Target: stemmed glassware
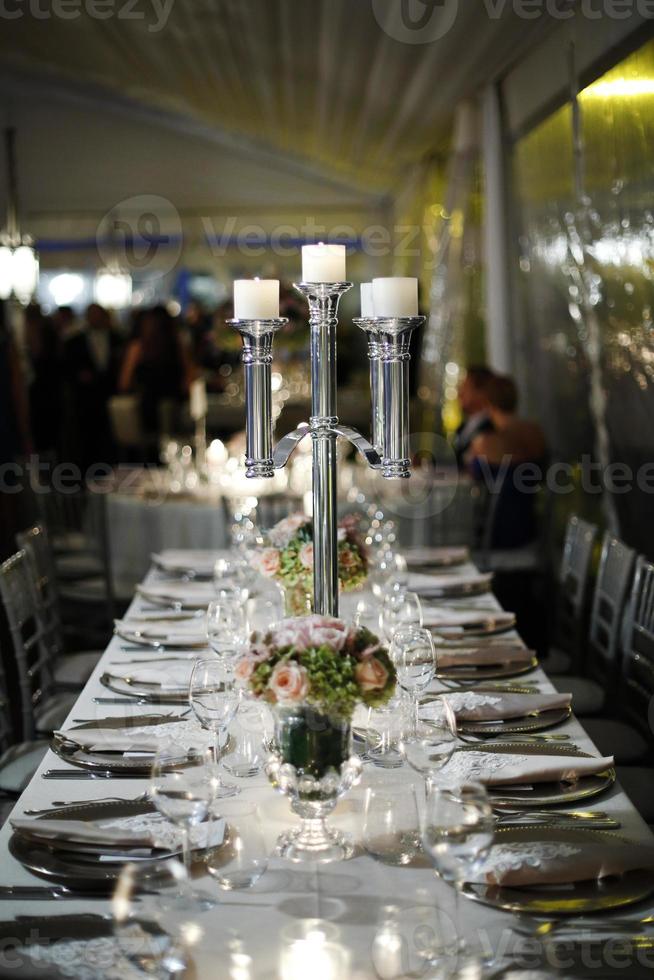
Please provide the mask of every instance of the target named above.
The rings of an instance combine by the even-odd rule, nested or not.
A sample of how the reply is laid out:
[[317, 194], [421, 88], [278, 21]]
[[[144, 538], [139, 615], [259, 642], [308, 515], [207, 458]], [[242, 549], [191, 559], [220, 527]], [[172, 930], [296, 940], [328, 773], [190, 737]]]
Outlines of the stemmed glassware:
[[249, 888], [259, 880], [266, 870], [268, 862], [268, 851], [265, 841], [260, 811], [255, 804], [238, 801], [226, 804], [221, 810], [226, 822], [225, 839], [222, 847], [213, 853], [207, 863], [208, 872], [215, 878], [222, 889], [229, 890]]
[[219, 765], [229, 727], [237, 713], [241, 697], [241, 690], [236, 686], [233, 674], [226, 666], [215, 660], [200, 660], [194, 665], [189, 684], [189, 703], [196, 717], [204, 729], [214, 733], [212, 786], [214, 800], [234, 795], [240, 792], [240, 788], [233, 784], [227, 784], [220, 778]]
[[231, 669], [236, 661], [246, 649], [249, 629], [246, 606], [240, 594], [231, 595], [223, 592], [220, 597], [210, 603], [207, 610], [206, 623], [208, 644], [215, 654]]
[[390, 649], [390, 656], [395, 666], [399, 685], [408, 696], [411, 704], [411, 725], [409, 731], [410, 737], [416, 738], [423, 736], [423, 728], [420, 724], [418, 716], [419, 712], [420, 696], [430, 685], [435, 675], [436, 665], [436, 654], [433, 638], [429, 630], [419, 627], [407, 627], [398, 629], [394, 632]]
[[457, 786], [444, 786], [429, 777], [426, 782], [426, 805], [422, 833], [423, 848], [434, 864], [441, 877], [454, 886], [456, 895], [456, 924], [459, 937], [459, 952], [470, 955], [462, 936], [460, 912], [460, 892], [475, 865], [488, 854], [493, 840], [494, 822], [492, 809], [485, 786], [472, 782]]
[[435, 781], [441, 779], [438, 775], [447, 764], [460, 744], [456, 732], [451, 723], [449, 718], [445, 716], [440, 716], [429, 720], [428, 724], [419, 726], [419, 732], [417, 736], [408, 731], [401, 743], [401, 751], [409, 766], [424, 777], [430, 777]]
[[387, 592], [384, 598], [380, 620], [383, 633], [388, 641], [392, 641], [395, 632], [404, 626], [421, 627], [423, 622], [421, 602], [417, 594], [413, 592], [401, 590]]
[[225, 593], [240, 597], [241, 601], [246, 601], [253, 583], [256, 577], [256, 572], [250, 565], [245, 556], [241, 554], [237, 554], [227, 557], [219, 557], [215, 563], [213, 574], [214, 586], [218, 595]]
[[[180, 762], [180, 745], [172, 741], [166, 741], [158, 751], [152, 765], [149, 788], [149, 795], [158, 812], [178, 827], [181, 833], [183, 862], [187, 880], [190, 881], [192, 870], [191, 830], [203, 822], [209, 814], [215, 795], [215, 782], [212, 777], [211, 752], [190, 751], [185, 759]], [[188, 889], [181, 889], [186, 893], [180, 898], [186, 898], [191, 908], [200, 902], [200, 897]]]

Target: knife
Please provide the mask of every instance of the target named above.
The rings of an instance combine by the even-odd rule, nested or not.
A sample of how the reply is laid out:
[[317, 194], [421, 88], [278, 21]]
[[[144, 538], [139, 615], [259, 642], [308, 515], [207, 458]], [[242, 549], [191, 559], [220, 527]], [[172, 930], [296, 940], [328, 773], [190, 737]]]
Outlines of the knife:
[[41, 774], [43, 779], [81, 779], [85, 780], [98, 779], [133, 779], [148, 780], [147, 774], [126, 772], [124, 773], [118, 773], [106, 770], [98, 770], [88, 771], [84, 770], [76, 771], [72, 769], [50, 769]]

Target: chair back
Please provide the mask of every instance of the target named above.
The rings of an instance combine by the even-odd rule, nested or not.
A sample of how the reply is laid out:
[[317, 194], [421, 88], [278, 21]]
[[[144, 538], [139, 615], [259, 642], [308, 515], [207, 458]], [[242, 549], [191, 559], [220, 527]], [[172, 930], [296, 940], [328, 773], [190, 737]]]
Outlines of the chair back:
[[61, 616], [56, 570], [47, 531], [42, 525], [37, 524], [32, 527], [15, 535], [18, 548], [25, 552], [32, 574], [37, 593], [40, 601], [49, 649], [54, 657], [64, 652], [64, 631]]
[[625, 620], [623, 657], [620, 688], [618, 697], [620, 714], [644, 736], [654, 751], [654, 566], [641, 556], [637, 559], [635, 575], [627, 614]]
[[591, 524], [572, 514], [567, 524], [561, 562], [558, 574], [558, 583], [555, 640], [556, 644], [572, 656], [574, 666], [580, 662], [583, 652], [583, 642], [590, 567], [598, 529], [596, 525]]
[[9, 703], [8, 692], [6, 677], [4, 666], [4, 651], [0, 651], [0, 755], [6, 751], [14, 742], [14, 731]]
[[36, 730], [35, 714], [39, 706], [46, 704], [54, 685], [50, 653], [47, 644], [47, 633], [30, 567], [24, 551], [20, 551], [0, 565], [0, 595], [7, 618], [19, 685], [23, 723], [23, 738], [33, 738]]
[[607, 685], [618, 680], [621, 631], [635, 560], [635, 551], [607, 533], [604, 537], [599, 569], [593, 599], [589, 636], [589, 667], [592, 674]]

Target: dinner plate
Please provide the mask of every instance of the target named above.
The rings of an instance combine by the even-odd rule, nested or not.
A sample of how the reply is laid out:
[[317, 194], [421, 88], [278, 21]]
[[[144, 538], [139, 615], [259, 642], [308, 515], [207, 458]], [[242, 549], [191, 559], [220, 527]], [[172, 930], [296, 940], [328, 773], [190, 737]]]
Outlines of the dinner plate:
[[536, 711], [528, 715], [504, 720], [482, 721], [467, 721], [461, 720], [458, 724], [458, 728], [461, 733], [488, 736], [506, 735], [543, 730], [559, 725], [568, 720], [572, 712], [571, 706], [567, 707]]
[[161, 630], [142, 628], [132, 628], [117, 625], [114, 630], [116, 636], [129, 643], [137, 646], [141, 646], [145, 649], [207, 649], [208, 645], [206, 634], [201, 631], [187, 634], [183, 631], [177, 632], [171, 631], [167, 633]]
[[198, 586], [198, 594], [194, 596], [191, 585], [182, 590], [173, 583], [165, 583], [165, 587], [161, 589], [138, 585], [136, 589], [137, 594], [144, 600], [151, 605], [170, 609], [195, 611], [207, 608], [216, 594], [202, 586]]
[[[51, 741], [51, 750], [67, 763], [87, 770], [107, 772], [138, 774], [149, 776], [155, 756], [154, 753], [144, 754], [139, 757], [130, 757], [118, 752], [106, 751], [89, 751], [76, 745], [72, 739], [67, 739], [65, 733], [55, 733]], [[180, 746], [179, 757], [170, 761], [170, 768], [185, 766], [189, 761], [189, 753]]]
[[199, 581], [209, 581], [213, 579], [214, 566], [220, 556], [219, 552], [200, 552], [189, 552], [188, 556], [182, 553], [169, 557], [164, 554], [153, 553], [151, 557], [152, 563], [159, 571], [171, 576], [176, 576]]
[[[0, 921], [0, 945], [4, 953], [0, 960], [0, 978], [19, 978], [23, 980], [69, 980], [71, 973], [71, 957], [67, 955], [60, 968], [53, 962], [44, 963], [43, 954], [38, 948], [58, 946], [65, 944], [67, 940], [88, 942], [98, 939], [112, 939], [115, 935], [115, 926], [110, 918], [90, 913], [51, 916], [45, 915], [22, 915], [10, 920]], [[170, 937], [155, 923], [150, 921], [137, 923], [148, 934], [159, 941]], [[138, 970], [134, 959], [129, 961], [130, 976], [148, 976], [147, 972]]]
[[103, 685], [115, 693], [131, 697], [138, 697], [144, 700], [164, 704], [188, 704], [189, 695], [188, 686], [178, 689], [163, 689], [159, 684], [131, 681], [108, 672], [104, 672], [99, 680]]
[[[654, 871], [638, 869], [616, 876], [559, 885], [512, 887], [485, 884], [467, 883], [463, 886], [464, 894], [477, 901], [507, 911], [550, 916], [580, 915], [586, 913], [609, 911], [641, 901], [654, 894]], [[582, 844], [590, 842], [611, 844], [617, 841], [629, 843], [626, 838], [614, 832], [582, 828], [556, 828], [512, 827], [495, 830], [495, 840], [505, 843], [522, 842], [526, 843], [549, 841], [555, 843]]]
[[[46, 843], [14, 832], [9, 841], [9, 851], [20, 863], [34, 874], [75, 890], [106, 893], [111, 892], [126, 860], [111, 862], [100, 862], [97, 855], [113, 850], [109, 845], [104, 849], [89, 845], [79, 845], [57, 841]], [[128, 801], [130, 800], [77, 804], [59, 807], [34, 819], [35, 823], [40, 819], [85, 820], [90, 822], [105, 819], [115, 819], [157, 812], [153, 804], [146, 800]], [[152, 861], [153, 867], [167, 858], [165, 852], [158, 852]], [[193, 851], [197, 859], [204, 859], [207, 853], [204, 848]], [[149, 861], [140, 861], [139, 866], [147, 867]], [[153, 870], [153, 888], [156, 888], [156, 876]]]
[[469, 559], [469, 549], [465, 547], [445, 547], [441, 548], [417, 548], [408, 550], [405, 554], [408, 569], [429, 568], [449, 568], [459, 566], [466, 563]]
[[467, 643], [471, 637], [482, 637], [499, 635], [515, 629], [516, 623], [515, 616], [508, 617], [500, 619], [491, 612], [486, 610], [479, 610], [480, 616], [478, 621], [457, 625], [443, 626], [435, 624], [428, 627], [436, 639], [441, 638], [448, 640], [464, 639]]
[[443, 583], [439, 586], [416, 588], [418, 595], [426, 600], [435, 599], [483, 595], [490, 591], [491, 581], [491, 576], [481, 576], [477, 579], [468, 581], [464, 580], [459, 580], [453, 575], [451, 582]]
[[525, 663], [499, 663], [492, 665], [487, 664], [483, 665], [460, 667], [449, 666], [436, 671], [435, 677], [444, 681], [477, 681], [482, 684], [486, 680], [516, 677], [530, 672], [538, 667], [538, 658], [535, 656]]
[[[513, 786], [507, 785], [499, 787], [489, 786], [487, 788], [492, 806], [497, 809], [538, 808], [546, 806], [565, 805], [584, 799], [588, 799], [605, 791], [615, 782], [616, 774], [614, 767], [600, 773], [582, 776], [575, 782], [532, 783], [528, 789], [517, 784]], [[566, 746], [529, 744], [522, 742], [511, 742], [509, 738], [506, 742], [487, 745], [483, 743], [463, 746], [456, 750], [460, 752], [485, 752], [499, 754], [505, 753], [540, 756], [562, 756], [575, 758], [587, 758], [591, 757], [588, 753]]]

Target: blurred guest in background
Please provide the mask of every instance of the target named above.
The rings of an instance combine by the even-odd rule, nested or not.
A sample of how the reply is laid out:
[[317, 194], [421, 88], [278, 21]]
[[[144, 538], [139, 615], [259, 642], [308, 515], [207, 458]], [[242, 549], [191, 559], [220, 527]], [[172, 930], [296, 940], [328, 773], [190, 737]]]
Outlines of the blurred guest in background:
[[123, 345], [122, 338], [114, 328], [109, 313], [95, 302], [88, 307], [83, 328], [71, 334], [64, 340], [62, 354], [64, 370], [77, 427], [78, 461], [84, 470], [94, 462], [111, 463], [115, 461], [115, 449], [108, 410], [108, 401], [115, 392]]
[[61, 394], [57, 335], [52, 321], [43, 315], [39, 306], [31, 303], [24, 311], [25, 341], [29, 370], [29, 408], [33, 448], [37, 453], [54, 453], [58, 445], [61, 420]]
[[146, 435], [154, 438], [160, 434], [161, 412], [169, 406], [176, 410], [187, 397], [190, 384], [195, 376], [195, 367], [181, 338], [177, 323], [163, 305], [144, 312], [137, 320], [136, 333], [127, 348], [120, 373], [119, 388], [121, 393], [135, 393], [139, 398], [141, 422]]
[[473, 477], [486, 485], [489, 491], [497, 495], [492, 522], [491, 548], [515, 548], [528, 544], [536, 538], [537, 530], [533, 473], [527, 475], [521, 474], [519, 467], [526, 463], [536, 464], [542, 480], [547, 460], [547, 448], [544, 433], [538, 423], [519, 418], [517, 414], [518, 396], [516, 385], [510, 377], [494, 376], [485, 383], [484, 413], [493, 427], [474, 437], [466, 456]]
[[220, 358], [215, 340], [212, 317], [205, 311], [200, 303], [196, 301], [191, 301], [186, 309], [185, 318], [185, 331], [188, 341], [191, 358], [198, 367], [210, 370], [218, 368]]
[[68, 339], [80, 330], [81, 326], [76, 317], [73, 308], [69, 306], [61, 306], [55, 310], [52, 316], [53, 327], [60, 347]]
[[467, 371], [464, 379], [459, 388], [459, 403], [465, 419], [454, 434], [453, 446], [459, 467], [463, 468], [465, 464], [465, 456], [474, 440], [479, 434], [491, 431], [493, 426], [487, 409], [486, 386], [490, 380], [494, 378], [494, 373], [488, 368], [484, 366], [470, 366]]

